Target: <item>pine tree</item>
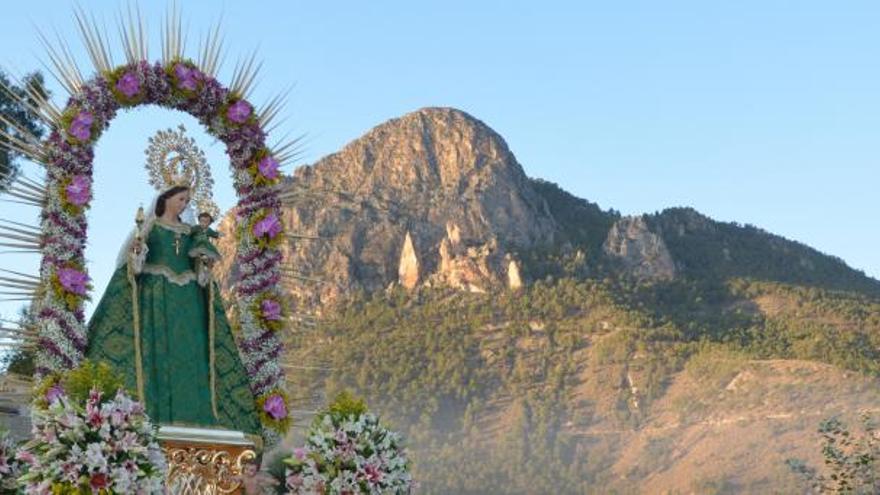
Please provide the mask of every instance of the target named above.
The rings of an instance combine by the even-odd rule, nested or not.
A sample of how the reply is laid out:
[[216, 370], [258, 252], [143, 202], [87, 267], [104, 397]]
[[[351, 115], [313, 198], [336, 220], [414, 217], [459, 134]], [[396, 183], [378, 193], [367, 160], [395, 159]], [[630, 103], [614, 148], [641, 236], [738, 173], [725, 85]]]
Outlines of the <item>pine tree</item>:
[[[43, 135], [45, 130], [36, 116], [17, 100], [10, 92], [19, 97], [26, 96], [26, 88], [34, 88], [40, 95], [48, 96], [42, 73], [36, 72], [29, 74], [22, 79], [19, 86], [13, 83], [5, 73], [0, 70], [0, 115], [39, 137]], [[0, 189], [7, 185], [9, 180], [18, 170], [18, 164], [19, 154], [5, 150], [4, 147], [0, 146]], [[13, 133], [12, 129], [0, 122], [0, 129], [6, 132]], [[0, 136], [0, 143], [5, 142], [4, 138]]]

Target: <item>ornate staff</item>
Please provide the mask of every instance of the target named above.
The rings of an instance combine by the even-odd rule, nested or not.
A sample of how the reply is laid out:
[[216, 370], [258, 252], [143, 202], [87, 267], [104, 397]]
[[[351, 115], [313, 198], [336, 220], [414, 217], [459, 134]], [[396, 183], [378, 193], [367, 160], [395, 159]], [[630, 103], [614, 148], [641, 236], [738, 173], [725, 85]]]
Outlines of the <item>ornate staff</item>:
[[140, 328], [139, 301], [134, 263], [142, 248], [143, 241], [142, 234], [142, 230], [145, 219], [143, 207], [138, 208], [135, 219], [136, 227], [136, 232], [134, 242], [130, 256], [127, 269], [128, 277], [132, 290], [132, 303], [136, 375], [137, 385], [137, 390], [139, 401], [146, 407], [144, 388], [144, 383], [142, 363]]

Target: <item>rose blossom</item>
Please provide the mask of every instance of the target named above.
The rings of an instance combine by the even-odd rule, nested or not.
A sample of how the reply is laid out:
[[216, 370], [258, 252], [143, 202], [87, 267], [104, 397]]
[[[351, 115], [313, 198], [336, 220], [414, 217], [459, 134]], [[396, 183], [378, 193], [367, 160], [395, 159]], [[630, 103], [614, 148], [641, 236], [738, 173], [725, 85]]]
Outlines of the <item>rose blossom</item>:
[[91, 134], [91, 127], [95, 117], [89, 112], [85, 111], [81, 111], [72, 121], [68, 132], [79, 141], [84, 142], [90, 138]]
[[252, 108], [250, 104], [244, 100], [240, 100], [229, 106], [227, 113], [227, 116], [230, 121], [241, 124], [247, 121], [252, 112]]
[[262, 317], [266, 320], [273, 321], [277, 321], [281, 319], [281, 305], [277, 301], [270, 299], [264, 299], [261, 304], [261, 309]]
[[271, 156], [265, 156], [258, 164], [258, 169], [261, 174], [268, 179], [272, 180], [278, 177], [279, 173], [278, 174], [279, 163]]
[[275, 237], [281, 232], [282, 228], [281, 224], [277, 216], [273, 213], [268, 215], [253, 226], [253, 234], [258, 237], [268, 236], [270, 239]]
[[78, 175], [73, 177], [68, 185], [66, 186], [65, 191], [68, 202], [76, 206], [82, 206], [88, 202], [91, 198], [90, 183], [89, 179], [86, 176]]
[[77, 295], [85, 295], [87, 292], [87, 284], [90, 279], [87, 274], [72, 268], [60, 268], [58, 271], [58, 279], [63, 288], [67, 291]]
[[136, 75], [131, 72], [127, 72], [117, 81], [116, 88], [117, 90], [128, 98], [132, 98], [140, 92], [140, 82]]
[[285, 418], [287, 415], [287, 409], [283, 398], [278, 395], [272, 395], [264, 402], [263, 409], [272, 419], [279, 420]]

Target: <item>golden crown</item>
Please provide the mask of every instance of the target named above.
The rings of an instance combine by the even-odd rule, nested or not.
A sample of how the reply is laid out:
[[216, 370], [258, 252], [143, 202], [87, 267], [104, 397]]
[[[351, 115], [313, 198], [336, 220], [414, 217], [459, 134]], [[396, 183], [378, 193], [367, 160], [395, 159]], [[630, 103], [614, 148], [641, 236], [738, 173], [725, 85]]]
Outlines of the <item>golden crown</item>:
[[208, 164], [203, 151], [196, 144], [194, 139], [187, 136], [184, 125], [179, 125], [177, 130], [168, 129], [159, 131], [149, 139], [149, 145], [146, 151], [147, 158], [146, 162], [151, 184], [160, 192], [176, 186], [183, 186], [190, 189], [193, 202], [200, 213], [208, 213], [216, 219], [220, 211], [212, 199], [213, 182]]

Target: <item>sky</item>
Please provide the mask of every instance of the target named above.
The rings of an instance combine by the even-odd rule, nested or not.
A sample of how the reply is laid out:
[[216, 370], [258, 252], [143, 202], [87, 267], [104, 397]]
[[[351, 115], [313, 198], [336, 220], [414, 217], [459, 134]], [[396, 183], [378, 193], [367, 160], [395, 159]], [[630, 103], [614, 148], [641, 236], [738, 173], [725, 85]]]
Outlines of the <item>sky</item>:
[[[192, 56], [198, 38], [221, 18], [227, 44], [227, 62], [219, 77], [228, 83], [235, 60], [256, 50], [264, 66], [253, 100], [258, 104], [292, 85], [286, 122], [269, 142], [287, 134], [305, 136], [301, 164], [312, 163], [388, 119], [427, 106], [457, 107], [485, 122], [503, 136], [528, 175], [552, 181], [576, 195], [630, 215], [688, 205], [715, 219], [751, 224], [841, 258], [851, 266], [880, 279], [880, 221], [876, 191], [880, 182], [880, 29], [880, 3], [849, 1], [628, 2], [402, 1], [345, 2], [255, 1], [180, 1]], [[140, 108], [117, 117], [97, 145], [95, 199], [89, 215], [90, 237], [87, 255], [98, 298], [111, 275], [119, 245], [132, 225], [136, 207], [153, 196], [143, 165], [148, 136], [182, 122], [205, 150], [216, 180], [215, 199], [225, 209], [235, 202], [224, 153], [189, 116], [156, 108]], [[91, 73], [72, 18], [74, 2], [33, 0], [4, 2], [0, 24], [0, 67], [17, 75], [39, 68], [44, 55], [36, 30], [67, 39], [85, 72]], [[167, 5], [162, 2], [140, 2], [150, 28], [153, 59], [160, 53], [159, 30]], [[115, 32], [115, 18], [128, 4], [115, 1], [80, 1], [81, 5]], [[0, 217], [33, 223], [38, 212], [3, 202]], [[36, 268], [37, 258], [2, 254], [1, 268]], [[52, 84], [56, 102], [67, 98], [57, 84]], [[0, 303], [0, 314], [12, 314], [14, 306]]]

